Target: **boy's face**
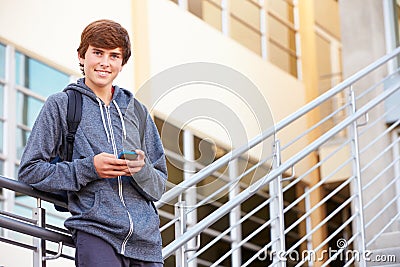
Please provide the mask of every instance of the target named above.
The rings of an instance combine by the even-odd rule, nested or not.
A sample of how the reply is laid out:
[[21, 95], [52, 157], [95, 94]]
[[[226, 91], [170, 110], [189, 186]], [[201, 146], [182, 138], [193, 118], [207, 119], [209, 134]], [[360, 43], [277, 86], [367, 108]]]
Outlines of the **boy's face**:
[[122, 69], [122, 49], [120, 48], [111, 49], [97, 48], [90, 45], [89, 46], [83, 59], [82, 55], [78, 55], [80, 63], [84, 65], [85, 80], [85, 84], [90, 88], [95, 91], [102, 90], [110, 90], [112, 86], [113, 81], [117, 76]]

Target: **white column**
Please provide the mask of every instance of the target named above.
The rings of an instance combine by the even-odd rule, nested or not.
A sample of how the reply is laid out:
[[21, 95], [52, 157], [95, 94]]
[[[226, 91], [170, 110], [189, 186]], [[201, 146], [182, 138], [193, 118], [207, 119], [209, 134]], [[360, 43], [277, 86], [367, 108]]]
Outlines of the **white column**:
[[[4, 153], [6, 156], [4, 167], [4, 173], [7, 178], [15, 178], [15, 164], [17, 156], [16, 153], [17, 120], [16, 115], [16, 100], [15, 77], [15, 51], [13, 47], [7, 45], [6, 50], [6, 71], [5, 75], [6, 83], [4, 88], [5, 96], [4, 106], [5, 104], [4, 115], [5, 119], [4, 126]], [[14, 208], [15, 196], [15, 192], [7, 189], [3, 189], [4, 199], [4, 211], [12, 212]], [[4, 235], [8, 237], [8, 230], [4, 230]]]
[[[395, 16], [395, 11], [396, 5], [395, 1], [391, 0], [382, 0], [383, 9], [384, 29], [385, 33], [385, 37], [386, 53], [390, 53], [394, 49], [397, 47], [398, 27], [398, 20]], [[389, 65], [388, 70], [390, 72], [394, 72], [398, 65], [396, 57], [395, 60], [389, 62], [388, 65]]]

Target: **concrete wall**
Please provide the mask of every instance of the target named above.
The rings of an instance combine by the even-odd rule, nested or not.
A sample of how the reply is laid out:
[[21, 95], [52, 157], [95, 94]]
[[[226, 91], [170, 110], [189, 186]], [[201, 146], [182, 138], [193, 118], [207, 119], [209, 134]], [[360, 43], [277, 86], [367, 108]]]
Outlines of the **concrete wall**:
[[[121, 1], [117, 7], [111, 5], [109, 1], [102, 0], [96, 1], [81, 1], [77, 0], [67, 1], [60, 1], [42, 0], [36, 1], [22, 0], [18, 1], [6, 0], [1, 0], [0, 5], [0, 38], [4, 39], [12, 43], [23, 51], [48, 64], [55, 66], [71, 73], [80, 74], [78, 63], [79, 63], [76, 50], [80, 42], [80, 35], [85, 26], [91, 22], [98, 19], [112, 19], [117, 21], [131, 33], [132, 18], [131, 15], [132, 10], [130, 1]], [[134, 83], [133, 78], [133, 61], [131, 59], [118, 79], [119, 84], [123, 85], [128, 88], [133, 88]]]
[[[340, 1], [340, 13], [342, 33], [343, 55], [343, 70], [344, 78], [348, 77], [386, 54], [386, 49], [383, 7], [383, 1], [367, 0], [354, 0], [352, 1]], [[373, 166], [362, 173], [362, 182], [364, 185], [377, 176], [380, 170], [384, 169], [393, 161], [390, 152], [376, 160], [373, 159], [385, 148], [391, 143], [387, 134], [387, 138], [382, 140], [377, 144], [372, 147], [365, 153], [361, 155], [361, 168], [363, 168], [373, 160], [374, 160]], [[394, 175], [392, 170], [388, 170], [379, 182], [370, 187], [364, 193], [364, 204], [376, 196]], [[356, 83], [355, 88], [367, 88], [371, 85], [376, 83], [387, 75], [387, 68], [381, 68]], [[387, 129], [384, 120], [369, 129], [368, 134], [361, 137], [359, 141], [360, 147], [364, 147], [370, 143], [373, 138], [378, 136]], [[388, 199], [392, 199], [395, 195], [394, 189], [384, 194], [384, 196], [365, 212], [366, 223], [382, 209], [382, 203], [387, 203]], [[390, 221], [392, 216], [396, 211], [392, 205], [393, 209], [386, 212], [366, 232], [368, 241], [376, 231], [377, 232]], [[385, 112], [382, 106], [369, 114], [371, 122]], [[383, 85], [361, 101], [365, 103], [383, 90]]]

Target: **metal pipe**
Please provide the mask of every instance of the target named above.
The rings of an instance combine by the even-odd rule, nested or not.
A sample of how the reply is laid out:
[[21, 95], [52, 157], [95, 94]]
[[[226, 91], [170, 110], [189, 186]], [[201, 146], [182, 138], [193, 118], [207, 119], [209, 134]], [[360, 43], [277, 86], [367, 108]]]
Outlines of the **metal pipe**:
[[45, 240], [51, 241], [57, 243], [61, 241], [66, 245], [70, 247], [75, 247], [74, 243], [71, 237], [63, 234], [58, 233], [33, 225], [26, 223], [0, 215], [0, 227], [15, 231], [35, 237], [41, 238]]
[[[364, 254], [366, 249], [365, 244], [365, 226], [363, 208], [363, 199], [361, 179], [360, 154], [358, 135], [358, 131], [357, 120], [355, 119], [351, 124], [350, 130], [350, 134], [352, 142], [351, 148], [353, 159], [353, 175], [355, 178], [353, 181], [354, 185], [353, 186], [352, 192], [357, 198], [353, 205], [354, 209], [354, 214], [358, 214], [358, 220], [355, 221], [355, 230], [360, 233], [360, 237], [356, 245], [356, 249], [360, 252]], [[349, 111], [351, 116], [357, 113], [356, 109], [355, 94], [353, 89], [351, 85], [350, 90], [350, 97], [351, 108]], [[366, 262], [365, 259], [361, 259], [360, 266], [366, 266]], [[362, 113], [365, 114], [366, 112]]]
[[[240, 220], [241, 214], [241, 207], [242, 206], [238, 205], [230, 211], [229, 216], [229, 222], [231, 230], [230, 235], [232, 240], [231, 245], [231, 249], [234, 249], [242, 239], [242, 231], [241, 224], [236, 224]], [[228, 164], [229, 172], [229, 176], [233, 182], [229, 189], [229, 199], [234, 199], [240, 191], [239, 184], [234, 182], [238, 176], [238, 160], [236, 159], [232, 161]], [[231, 267], [240, 267], [242, 260], [241, 250], [236, 249], [232, 251], [231, 260]]]
[[[188, 188], [204, 179], [215, 171], [224, 166], [233, 159], [238, 157], [264, 140], [312, 110], [326, 100], [340, 92], [368, 74], [375, 69], [382, 65], [395, 56], [400, 53], [400, 46], [392, 52], [384, 56], [348, 78], [339, 84], [310, 102], [306, 105], [299, 109], [294, 113], [288, 116], [276, 124], [275, 126], [268, 129], [261, 134], [250, 140], [248, 144], [238, 148], [230, 152], [192, 176], [191, 179], [183, 182], [179, 185], [166, 192], [161, 199], [155, 203], [157, 207], [169, 202], [180, 195], [187, 188]], [[394, 93], [397, 89], [392, 86], [385, 91], [377, 101], [370, 101], [369, 104], [360, 109], [362, 112], [358, 111], [356, 119], [363, 115], [366, 111], [387, 97]], [[323, 143], [327, 141], [332, 136], [340, 132], [336, 129], [342, 129], [350, 124], [353, 118], [347, 118], [333, 128], [329, 132], [332, 134], [326, 134], [317, 140]], [[308, 149], [306, 155], [310, 152]]]
[[47, 192], [40, 191], [35, 189], [31, 186], [22, 182], [21, 182], [11, 179], [5, 177], [0, 175], [0, 187], [1, 187], [33, 197], [42, 199], [43, 200], [47, 201], [59, 206], [67, 208], [67, 205], [61, 196], [57, 195]]

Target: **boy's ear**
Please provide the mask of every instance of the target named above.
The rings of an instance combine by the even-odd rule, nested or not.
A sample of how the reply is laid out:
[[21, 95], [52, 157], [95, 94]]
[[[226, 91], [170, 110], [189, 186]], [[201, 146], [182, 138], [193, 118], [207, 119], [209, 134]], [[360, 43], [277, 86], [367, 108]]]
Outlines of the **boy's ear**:
[[78, 59], [81, 64], [85, 63], [84, 62], [84, 58], [80, 56], [79, 52], [77, 55], [78, 55]]

